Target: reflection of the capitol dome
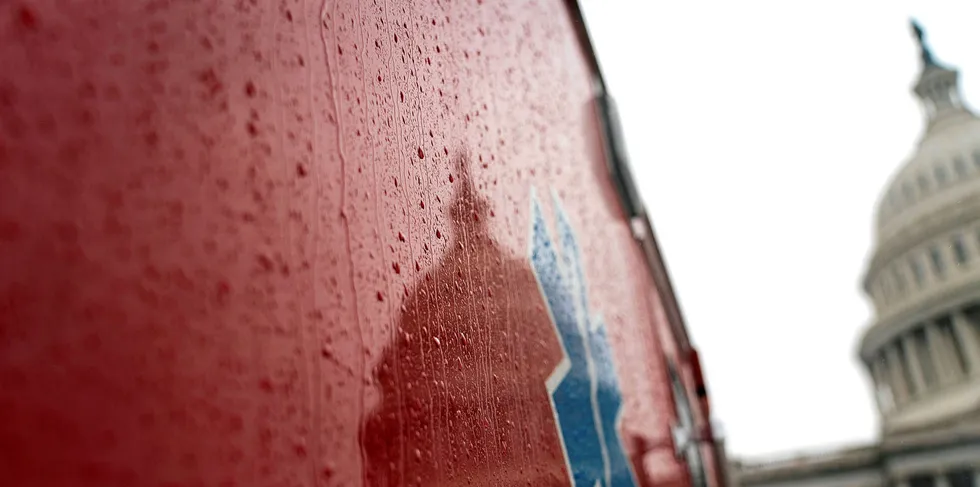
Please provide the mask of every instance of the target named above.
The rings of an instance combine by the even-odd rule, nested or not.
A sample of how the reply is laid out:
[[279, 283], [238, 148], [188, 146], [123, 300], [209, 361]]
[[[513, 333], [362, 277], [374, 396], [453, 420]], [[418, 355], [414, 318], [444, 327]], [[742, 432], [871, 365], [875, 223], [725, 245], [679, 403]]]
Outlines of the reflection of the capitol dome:
[[518, 256], [507, 255], [493, 242], [486, 225], [487, 205], [474, 190], [465, 159], [458, 160], [458, 187], [451, 211], [452, 239], [449, 253], [409, 291], [394, 335], [374, 371], [381, 393], [380, 404], [366, 420], [363, 442], [367, 457], [365, 477], [369, 486], [426, 485], [568, 485], [568, 475], [545, 381], [560, 360], [561, 350], [529, 263]]

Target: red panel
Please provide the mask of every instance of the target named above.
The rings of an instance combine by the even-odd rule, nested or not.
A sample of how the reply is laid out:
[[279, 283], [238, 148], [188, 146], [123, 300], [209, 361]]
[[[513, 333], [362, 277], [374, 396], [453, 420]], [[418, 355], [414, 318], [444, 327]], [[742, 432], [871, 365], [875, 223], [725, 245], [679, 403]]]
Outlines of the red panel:
[[[588, 67], [561, 1], [517, 2], [504, 6], [480, 2], [122, 1], [66, 2], [35, 0], [0, 4], [0, 263], [0, 476], [8, 486], [568, 485], [567, 469], [544, 381], [562, 354], [527, 259], [530, 190], [561, 195], [585, 253], [591, 303], [606, 315], [625, 401], [621, 436], [636, 460], [643, 485], [676, 485], [684, 476], [669, 444], [670, 400], [660, 344], [665, 317], [606, 177], [592, 105]], [[656, 445], [645, 457], [637, 445]]]

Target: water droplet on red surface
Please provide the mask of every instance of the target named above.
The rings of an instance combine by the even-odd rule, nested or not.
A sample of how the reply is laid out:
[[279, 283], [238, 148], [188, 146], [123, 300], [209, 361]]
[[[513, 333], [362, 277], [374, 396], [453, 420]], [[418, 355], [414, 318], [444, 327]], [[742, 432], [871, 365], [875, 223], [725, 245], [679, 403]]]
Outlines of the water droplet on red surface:
[[37, 30], [38, 24], [38, 19], [36, 14], [33, 10], [26, 6], [21, 6], [17, 13], [18, 20], [22, 26], [29, 30]]
[[262, 270], [267, 271], [271, 271], [274, 265], [272, 259], [265, 255], [261, 254], [257, 256], [257, 260]]

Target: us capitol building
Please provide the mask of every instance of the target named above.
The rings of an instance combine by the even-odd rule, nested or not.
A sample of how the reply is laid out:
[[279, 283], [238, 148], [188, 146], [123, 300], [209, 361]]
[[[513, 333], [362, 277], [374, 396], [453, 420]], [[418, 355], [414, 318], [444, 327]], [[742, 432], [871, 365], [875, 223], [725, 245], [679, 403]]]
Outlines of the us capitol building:
[[922, 70], [913, 89], [926, 113], [925, 130], [912, 156], [894, 176], [879, 203], [876, 226], [876, 242], [862, 285], [874, 305], [875, 317], [860, 341], [858, 354], [873, 382], [881, 423], [881, 440], [876, 444], [819, 455], [755, 464], [731, 463], [731, 484], [747, 487], [805, 486], [812, 487], [980, 487], [980, 119], [963, 104], [959, 91], [957, 70], [937, 61], [924, 41], [922, 29], [914, 21], [912, 25], [920, 49]]

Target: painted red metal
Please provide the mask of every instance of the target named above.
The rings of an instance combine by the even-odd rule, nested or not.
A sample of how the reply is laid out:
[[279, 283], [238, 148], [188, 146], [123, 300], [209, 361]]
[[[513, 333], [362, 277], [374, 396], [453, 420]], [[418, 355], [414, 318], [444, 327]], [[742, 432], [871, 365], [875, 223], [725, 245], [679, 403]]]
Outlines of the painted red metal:
[[[670, 442], [676, 416], [666, 366], [677, 366], [693, 399], [697, 369], [663, 268], [651, 274], [608, 180], [586, 53], [565, 4], [556, 0], [499, 5], [475, 0], [434, 2], [164, 1], [57, 2], [20, 0], [0, 3], [0, 260], [0, 475], [5, 486], [570, 485], [545, 381], [563, 354], [527, 258], [530, 191], [556, 191], [564, 201], [584, 253], [590, 302], [605, 313], [624, 399], [621, 431], [640, 486], [690, 485], [687, 467]], [[705, 426], [707, 402], [694, 400], [698, 425]]]

